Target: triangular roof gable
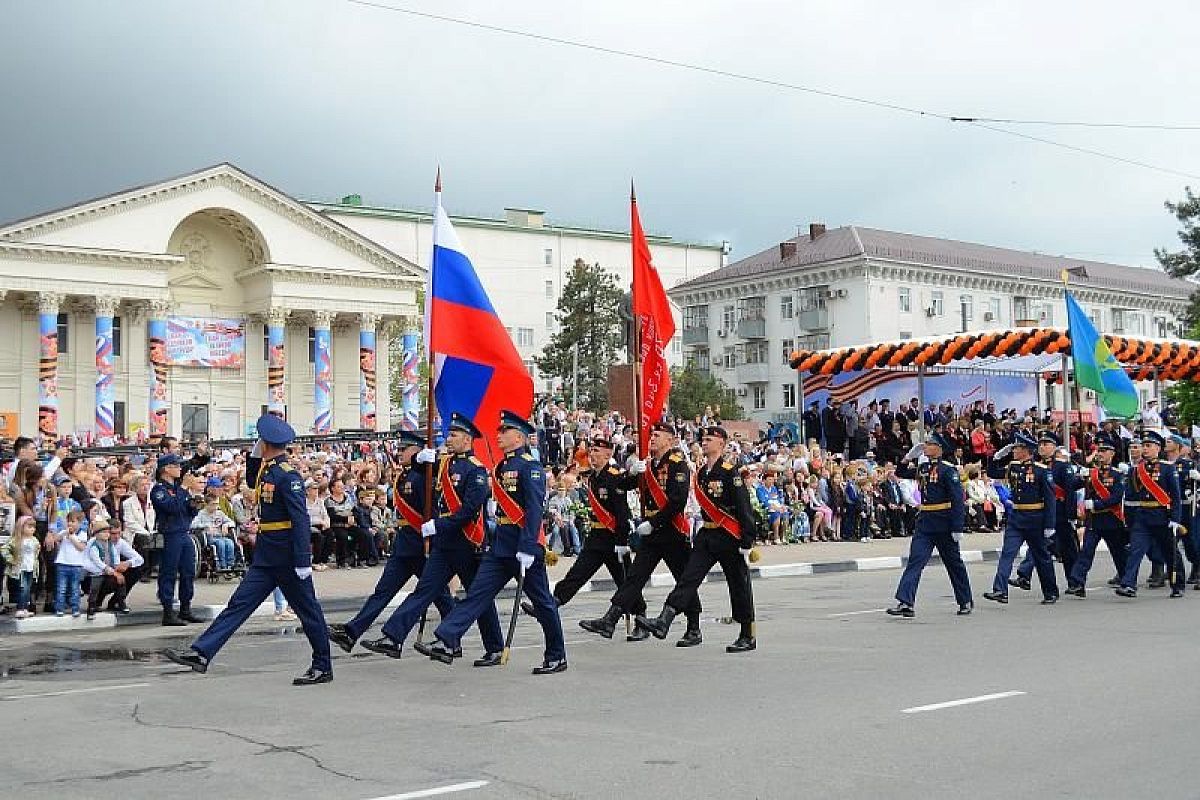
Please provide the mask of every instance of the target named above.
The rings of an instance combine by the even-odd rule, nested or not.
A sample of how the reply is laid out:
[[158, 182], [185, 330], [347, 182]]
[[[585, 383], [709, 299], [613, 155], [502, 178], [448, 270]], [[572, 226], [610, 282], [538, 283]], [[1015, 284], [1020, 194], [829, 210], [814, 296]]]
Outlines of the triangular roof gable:
[[[107, 217], [203, 190], [207, 187], [223, 187], [343, 249], [385, 273], [421, 278], [425, 274], [422, 268], [353, 230], [323, 215], [261, 180], [228, 163], [220, 164], [152, 184], [133, 188], [20, 220], [0, 226], [0, 240], [80, 245], [65, 234], [72, 229]], [[160, 235], [161, 242], [144, 242], [142, 247], [129, 248], [117, 242], [99, 243], [95, 245], [164, 253], [167, 240]], [[277, 262], [281, 260], [273, 253], [272, 260]]]

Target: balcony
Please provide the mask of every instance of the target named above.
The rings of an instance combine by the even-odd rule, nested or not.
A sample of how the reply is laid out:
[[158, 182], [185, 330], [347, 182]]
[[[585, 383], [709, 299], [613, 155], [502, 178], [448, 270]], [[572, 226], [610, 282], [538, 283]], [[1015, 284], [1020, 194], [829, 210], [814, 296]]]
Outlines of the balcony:
[[735, 383], [742, 384], [767, 383], [770, 379], [770, 369], [768, 364], [764, 362], [756, 362], [754, 363], [743, 363], [736, 366], [735, 375]]
[[682, 331], [682, 345], [686, 346], [707, 345], [709, 341], [709, 330], [707, 326], [694, 326], [692, 327], [684, 327]]
[[737, 324], [737, 337], [744, 339], [762, 339], [766, 338], [766, 326], [764, 318], [745, 318], [739, 320]]
[[1041, 325], [1040, 319], [1032, 318], [1017, 318], [1014, 323], [1014, 327], [1022, 328], [1023, 327], [1037, 327]]
[[825, 308], [812, 308], [814, 309], [801, 310], [797, 316], [797, 324], [800, 329], [810, 331], [828, 330], [829, 324], [828, 310]]

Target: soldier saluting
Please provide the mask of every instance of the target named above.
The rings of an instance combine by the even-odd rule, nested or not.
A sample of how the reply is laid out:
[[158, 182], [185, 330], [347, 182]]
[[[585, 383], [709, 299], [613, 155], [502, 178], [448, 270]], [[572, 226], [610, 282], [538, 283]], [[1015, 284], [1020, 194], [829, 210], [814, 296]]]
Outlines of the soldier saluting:
[[697, 534], [690, 557], [675, 588], [669, 595], [659, 616], [655, 618], [638, 617], [638, 622], [658, 639], [665, 639], [674, 616], [697, 603], [699, 587], [714, 564], [721, 563], [730, 596], [733, 619], [741, 625], [739, 637], [725, 651], [733, 653], [755, 650], [754, 610], [747, 559], [754, 541], [754, 519], [748, 492], [736, 462], [723, 458], [728, 436], [724, 428], [712, 426], [704, 430], [701, 447], [707, 462], [697, 471], [694, 487], [705, 524]]
[[[608, 638], [612, 637], [617, 622], [623, 614], [643, 615], [646, 609], [642, 591], [660, 562], [665, 562], [676, 581], [680, 580], [690, 554], [690, 526], [683, 512], [688, 501], [691, 471], [683, 455], [677, 448], [676, 429], [668, 423], [660, 422], [652, 426], [649, 446], [651, 459], [633, 461], [628, 471], [617, 484], [621, 491], [639, 490], [644, 519], [637, 527], [638, 541], [631, 569], [611, 599], [610, 607], [603, 617], [580, 620], [580, 627]], [[693, 646], [702, 643], [699, 621], [701, 606], [697, 596], [686, 610], [687, 630], [676, 646]], [[646, 630], [639, 624], [627, 640], [640, 641], [650, 637]]]

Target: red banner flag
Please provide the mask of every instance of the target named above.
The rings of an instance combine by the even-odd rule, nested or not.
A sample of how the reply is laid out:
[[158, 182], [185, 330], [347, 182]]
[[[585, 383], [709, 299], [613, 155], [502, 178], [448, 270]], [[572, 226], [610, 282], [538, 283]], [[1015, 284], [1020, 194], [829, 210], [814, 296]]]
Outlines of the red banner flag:
[[658, 273], [652, 263], [652, 256], [641, 225], [635, 197], [631, 190], [631, 218], [633, 281], [632, 301], [634, 318], [639, 330], [640, 394], [640, 430], [639, 453], [647, 453], [651, 424], [660, 421], [670, 390], [670, 376], [665, 354], [667, 346], [674, 335], [675, 329], [670, 303], [666, 295]]

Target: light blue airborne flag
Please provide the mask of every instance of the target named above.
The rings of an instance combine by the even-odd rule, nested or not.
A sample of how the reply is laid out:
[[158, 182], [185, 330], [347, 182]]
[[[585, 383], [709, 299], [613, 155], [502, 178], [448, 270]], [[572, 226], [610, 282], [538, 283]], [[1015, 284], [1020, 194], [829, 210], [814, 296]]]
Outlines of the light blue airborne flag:
[[1070, 292], [1066, 292], [1068, 327], [1077, 384], [1094, 390], [1102, 407], [1110, 415], [1121, 417], [1132, 417], [1139, 412], [1139, 399], [1132, 382], [1120, 363], [1116, 361], [1105, 340], [1098, 332]]

